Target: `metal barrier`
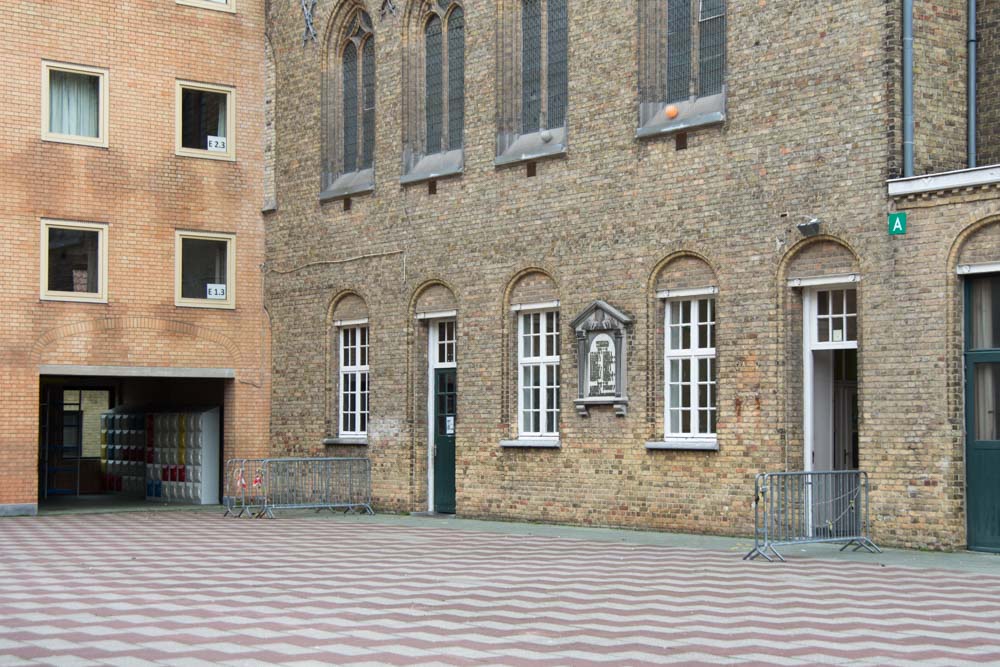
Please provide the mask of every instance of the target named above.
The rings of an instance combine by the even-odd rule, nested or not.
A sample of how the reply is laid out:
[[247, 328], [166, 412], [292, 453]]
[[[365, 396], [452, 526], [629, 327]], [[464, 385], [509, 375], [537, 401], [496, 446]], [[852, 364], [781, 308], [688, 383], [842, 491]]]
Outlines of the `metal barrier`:
[[844, 471], [760, 473], [756, 476], [754, 496], [755, 525], [754, 548], [743, 558], [750, 561], [759, 555], [772, 562], [771, 554], [783, 561], [785, 560], [775, 547], [807, 543], [843, 543], [841, 551], [854, 544], [854, 552], [862, 548], [872, 553], [882, 553], [870, 538], [869, 501], [869, 483], [866, 471]]
[[300, 509], [362, 511], [374, 515], [371, 505], [371, 462], [365, 458], [329, 457], [321, 458], [234, 459], [227, 462], [224, 499], [226, 515], [274, 518], [274, 510]]

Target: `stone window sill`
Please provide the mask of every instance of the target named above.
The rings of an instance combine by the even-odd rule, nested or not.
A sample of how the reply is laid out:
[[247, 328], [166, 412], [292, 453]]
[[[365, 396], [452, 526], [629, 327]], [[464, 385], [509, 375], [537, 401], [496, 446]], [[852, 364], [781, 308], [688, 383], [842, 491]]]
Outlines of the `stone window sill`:
[[718, 451], [719, 449], [717, 438], [669, 438], [662, 441], [652, 441], [645, 444], [646, 450], [666, 450], [689, 451]]
[[327, 437], [322, 439], [322, 444], [328, 446], [368, 446], [368, 441], [367, 437]]
[[500, 440], [500, 446], [504, 448], [536, 448], [561, 449], [561, 441], [556, 438], [520, 438], [511, 440]]

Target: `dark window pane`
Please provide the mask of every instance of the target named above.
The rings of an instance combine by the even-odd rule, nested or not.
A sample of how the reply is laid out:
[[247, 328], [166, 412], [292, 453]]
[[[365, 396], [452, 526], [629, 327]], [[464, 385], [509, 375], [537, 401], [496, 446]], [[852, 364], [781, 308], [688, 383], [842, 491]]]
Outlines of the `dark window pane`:
[[209, 146], [208, 141], [210, 136], [223, 138], [227, 137], [226, 118], [227, 95], [223, 93], [183, 88], [182, 93], [181, 127], [182, 145], [185, 148], [208, 150]]
[[432, 154], [442, 151], [441, 146], [443, 118], [442, 41], [441, 20], [436, 16], [432, 16], [425, 28], [425, 100], [426, 122], [427, 152]]
[[455, 8], [449, 16], [448, 23], [448, 105], [449, 130], [448, 149], [453, 150], [461, 148], [463, 144], [464, 116], [464, 14], [462, 8]]
[[710, 95], [720, 93], [724, 82], [726, 29], [725, 22], [725, 0], [702, 0], [699, 30], [699, 71], [700, 95]]
[[219, 293], [213, 286], [221, 285], [224, 289], [227, 278], [227, 241], [186, 238], [182, 240], [181, 277], [183, 298], [204, 299], [219, 297]]
[[363, 47], [363, 77], [364, 97], [363, 120], [363, 151], [361, 168], [366, 169], [372, 167], [374, 158], [375, 136], [375, 58], [374, 37], [368, 37]]
[[567, 103], [568, 55], [567, 56], [568, 36], [567, 0], [548, 0], [547, 72], [548, 113], [547, 127], [551, 128], [562, 127], [565, 123]]
[[537, 132], [540, 128], [541, 100], [541, 47], [541, 0], [524, 0], [522, 10], [522, 133]]
[[668, 0], [667, 33], [667, 101], [672, 102], [686, 100], [690, 95], [691, 59], [691, 0]]
[[94, 294], [98, 293], [99, 266], [98, 262], [99, 242], [99, 232], [90, 230], [57, 228], [48, 228], [48, 289], [54, 291], [88, 293]]
[[345, 172], [352, 172], [357, 170], [358, 118], [358, 80], [357, 49], [353, 43], [348, 43], [344, 49], [342, 66], [343, 74], [343, 152], [343, 168]]

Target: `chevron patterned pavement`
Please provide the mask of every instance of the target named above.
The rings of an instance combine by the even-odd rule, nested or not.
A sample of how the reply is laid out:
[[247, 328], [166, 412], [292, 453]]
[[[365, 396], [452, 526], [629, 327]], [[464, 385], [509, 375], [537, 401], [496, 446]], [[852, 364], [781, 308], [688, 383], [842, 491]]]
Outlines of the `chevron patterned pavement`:
[[739, 553], [452, 529], [430, 526], [395, 526], [303, 518], [251, 521], [196, 511], [52, 516], [0, 520], [0, 665], [374, 665], [536, 665], [757, 664], [920, 665], [1000, 664], [1000, 568], [996, 576], [817, 559], [777, 564], [741, 561]]

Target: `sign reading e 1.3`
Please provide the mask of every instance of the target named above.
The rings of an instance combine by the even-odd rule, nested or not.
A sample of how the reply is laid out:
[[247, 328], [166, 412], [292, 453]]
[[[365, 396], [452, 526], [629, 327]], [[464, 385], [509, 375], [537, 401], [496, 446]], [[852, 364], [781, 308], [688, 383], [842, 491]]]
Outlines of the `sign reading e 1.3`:
[[226, 298], [226, 284], [207, 284], [207, 292], [206, 296], [208, 299], [225, 300]]
[[888, 231], [889, 235], [905, 235], [907, 232], [907, 212], [895, 212], [888, 214]]

